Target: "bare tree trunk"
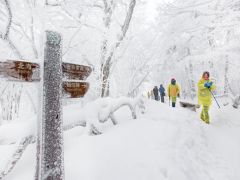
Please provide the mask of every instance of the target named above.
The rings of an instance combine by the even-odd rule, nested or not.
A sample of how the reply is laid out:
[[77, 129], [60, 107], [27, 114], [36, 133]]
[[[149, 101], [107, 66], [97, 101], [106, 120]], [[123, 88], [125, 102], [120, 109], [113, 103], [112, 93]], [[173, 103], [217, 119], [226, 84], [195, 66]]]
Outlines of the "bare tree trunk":
[[194, 79], [193, 66], [191, 59], [190, 58], [189, 65], [189, 71], [190, 77], [189, 75], [190, 81], [190, 87], [191, 97], [193, 100], [196, 94], [195, 83], [193, 77]]
[[7, 91], [5, 91], [3, 95], [2, 95], [0, 100], [2, 109], [2, 119], [5, 120], [10, 121], [15, 119], [18, 118], [19, 114], [20, 100], [22, 92], [22, 85], [17, 84], [13, 83], [12, 83], [8, 85]]
[[225, 65], [224, 80], [224, 94], [228, 94], [228, 88], [229, 90], [228, 84], [228, 80], [229, 66], [229, 60], [227, 55], [225, 61]]
[[101, 61], [100, 59], [101, 65], [101, 97], [103, 97], [107, 96], [105, 90], [109, 86], [107, 81], [108, 79], [109, 74], [107, 66], [109, 65], [105, 64], [108, 50], [108, 43], [109, 43], [107, 35], [108, 35], [111, 23], [113, 13], [114, 9], [115, 6], [113, 1], [108, 2], [105, 0], [103, 0], [104, 6], [104, 13], [105, 15], [103, 19], [104, 23], [105, 30], [104, 35], [103, 33], [104, 38], [101, 49]]
[[186, 83], [188, 84], [188, 87], [186, 91], [186, 95], [187, 93], [189, 98], [189, 95], [192, 99], [192, 92], [191, 79], [189, 78], [192, 78], [188, 76], [190, 76], [189, 73], [190, 75], [189, 70], [186, 64], [185, 66], [185, 71], [187, 75], [187, 79], [188, 79]]
[[105, 64], [102, 69], [102, 86], [101, 93], [101, 97], [105, 97], [109, 96], [109, 77], [111, 66], [110, 62], [106, 64]]
[[25, 151], [25, 150], [28, 146], [30, 144], [34, 143], [35, 139], [34, 140], [34, 136], [30, 135], [31, 136], [24, 137], [20, 143], [17, 149], [14, 154], [13, 154], [11, 159], [7, 164], [4, 170], [5, 171], [2, 171], [0, 175], [0, 179], [2, 179], [11, 172], [17, 163], [18, 161], [22, 156], [22, 155]]
[[[125, 37], [129, 27], [132, 17], [136, 3], [136, 0], [131, 0], [130, 4], [129, 2], [129, 7], [123, 24], [121, 27], [121, 33], [118, 37], [118, 38], [117, 42], [113, 45], [109, 51], [109, 53], [107, 53], [108, 49], [107, 44], [107, 40], [104, 40], [103, 42], [101, 60], [101, 97], [104, 97], [109, 96], [109, 91], [110, 93], [109, 86], [110, 88], [109, 80], [111, 69], [113, 62], [113, 57], [116, 51]], [[111, 11], [106, 11], [104, 12], [108, 12], [106, 18], [107, 16], [106, 20], [105, 25], [106, 28], [110, 28], [109, 27], [111, 23], [111, 17], [113, 12]], [[106, 2], [105, 0], [103, 1]], [[110, 20], [109, 18], [110, 16]]]
[[[6, 94], [1, 96], [0, 99], [2, 106], [2, 115], [3, 119], [8, 120], [12, 120], [17, 117], [18, 117], [19, 113], [20, 98], [22, 93], [22, 85], [11, 83], [6, 92]], [[10, 5], [8, 0], [4, 0], [5, 5], [8, 13], [8, 23], [5, 32], [2, 34], [0, 34], [0, 39], [2, 39], [9, 47], [12, 51], [15, 56], [21, 59], [22, 59], [22, 55], [14, 44], [9, 37], [11, 27], [12, 23], [12, 13]]]

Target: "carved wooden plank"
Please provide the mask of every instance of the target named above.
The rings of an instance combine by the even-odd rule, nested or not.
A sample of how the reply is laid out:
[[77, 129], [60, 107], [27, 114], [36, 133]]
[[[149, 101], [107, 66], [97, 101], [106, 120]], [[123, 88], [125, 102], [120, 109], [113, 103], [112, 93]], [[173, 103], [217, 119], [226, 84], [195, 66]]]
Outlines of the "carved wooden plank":
[[68, 98], [66, 97], [73, 98], [77, 98], [84, 97], [84, 96], [87, 92], [89, 88], [89, 83], [87, 82], [74, 82], [64, 81], [63, 84], [63, 97]]
[[0, 62], [0, 75], [1, 75], [9, 80], [25, 81], [29, 82], [40, 81], [40, 77], [39, 75], [40, 71], [40, 67], [39, 64], [25, 61], [19, 60], [8, 60], [4, 62]]
[[88, 66], [81, 65], [68, 63], [63, 62], [62, 65], [63, 77], [64, 79], [81, 80], [86, 80], [89, 75], [91, 74], [92, 70], [92, 68]]
[[[39, 64], [20, 60], [8, 60], [4, 62], [0, 62], [0, 75], [1, 75], [9, 80], [13, 80], [33, 82], [34, 81], [40, 81], [40, 68]], [[63, 78], [65, 79], [80, 80], [86, 80], [89, 75], [90, 75], [92, 71], [92, 67], [82, 65], [69, 63], [64, 63], [63, 61], [62, 66]]]

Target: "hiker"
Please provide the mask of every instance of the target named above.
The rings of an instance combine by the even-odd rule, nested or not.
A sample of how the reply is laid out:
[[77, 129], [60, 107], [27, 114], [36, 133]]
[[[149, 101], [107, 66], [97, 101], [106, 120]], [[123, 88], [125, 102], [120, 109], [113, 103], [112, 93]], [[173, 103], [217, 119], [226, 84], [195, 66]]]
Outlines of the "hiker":
[[147, 94], [148, 99], [152, 98], [151, 97], [151, 91], [148, 91]]
[[159, 88], [160, 96], [162, 104], [163, 103], [164, 103], [165, 89], [162, 84], [161, 84]]
[[156, 85], [153, 90], [153, 93], [156, 101], [160, 100], [159, 99], [158, 88]]
[[209, 72], [205, 71], [207, 72], [204, 72], [201, 79], [199, 80], [198, 85], [198, 102], [201, 106], [202, 104], [202, 110], [200, 116], [200, 117], [204, 122], [208, 124], [210, 123], [209, 110], [212, 103], [212, 98], [211, 91], [215, 90], [216, 88], [216, 87], [213, 83], [209, 78], [210, 76]]
[[147, 95], [148, 97], [148, 99], [154, 99], [153, 90], [149, 90], [151, 91], [148, 91]]
[[150, 90], [150, 92], [151, 98], [149, 99], [153, 99], [151, 100], [155, 99], [154, 95], [153, 90]]
[[172, 77], [171, 82], [168, 87], [168, 90], [169, 102], [171, 98], [172, 103], [172, 107], [175, 107], [176, 105], [177, 97], [179, 97], [180, 89], [179, 85], [176, 83], [176, 80], [177, 79], [173, 78]]

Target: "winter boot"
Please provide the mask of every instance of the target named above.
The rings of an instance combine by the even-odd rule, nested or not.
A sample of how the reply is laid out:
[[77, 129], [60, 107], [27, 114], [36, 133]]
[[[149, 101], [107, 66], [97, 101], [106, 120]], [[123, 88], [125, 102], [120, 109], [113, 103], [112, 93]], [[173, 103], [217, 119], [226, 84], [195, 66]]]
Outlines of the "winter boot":
[[200, 115], [201, 120], [205, 122], [205, 120], [203, 110], [202, 111]]

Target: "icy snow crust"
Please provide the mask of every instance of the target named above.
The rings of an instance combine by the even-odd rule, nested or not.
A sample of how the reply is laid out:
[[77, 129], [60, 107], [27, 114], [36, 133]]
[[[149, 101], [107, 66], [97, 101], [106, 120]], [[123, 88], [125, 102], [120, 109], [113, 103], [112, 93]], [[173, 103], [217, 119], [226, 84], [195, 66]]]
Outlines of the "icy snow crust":
[[[65, 173], [66, 180], [155, 180], [235, 180], [240, 179], [240, 172], [236, 170], [240, 167], [240, 122], [238, 118], [240, 114], [239, 110], [232, 109], [231, 107], [224, 107], [220, 110], [215, 107], [211, 110], [211, 114], [212, 120], [210, 125], [206, 125], [200, 121], [197, 113], [178, 107], [175, 109], [170, 108], [167, 104], [146, 100], [145, 104], [146, 108], [146, 114], [137, 113], [138, 118], [133, 120], [129, 108], [125, 107], [119, 110], [115, 115], [119, 124], [115, 126], [109, 121], [103, 124], [101, 128], [103, 134], [96, 136], [90, 136], [86, 134], [83, 127], [77, 127], [64, 133]], [[35, 152], [35, 143], [28, 147], [23, 156], [14, 169], [4, 180], [32, 180], [34, 176]], [[1, 170], [18, 144], [11, 145], [6, 142], [0, 145], [0, 168]], [[63, 115], [65, 123], [78, 118], [79, 114], [77, 110], [82, 107], [77, 104], [65, 108]], [[16, 123], [11, 128], [25, 128]], [[4, 129], [4, 125], [0, 127], [0, 132]], [[22, 131], [17, 131], [19, 137], [21, 135]], [[96, 107], [92, 107], [94, 113]]]

